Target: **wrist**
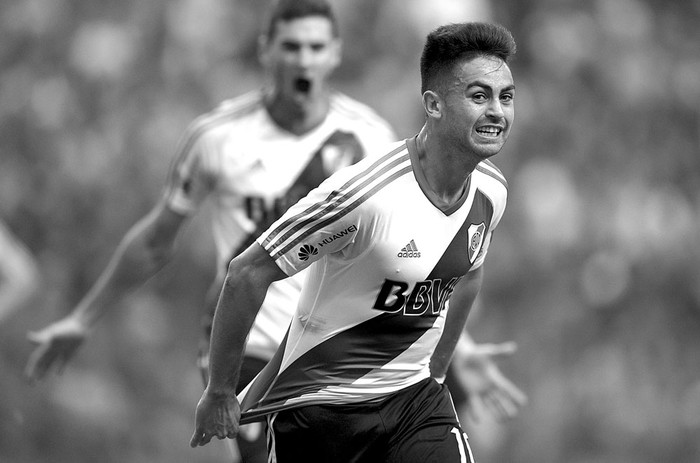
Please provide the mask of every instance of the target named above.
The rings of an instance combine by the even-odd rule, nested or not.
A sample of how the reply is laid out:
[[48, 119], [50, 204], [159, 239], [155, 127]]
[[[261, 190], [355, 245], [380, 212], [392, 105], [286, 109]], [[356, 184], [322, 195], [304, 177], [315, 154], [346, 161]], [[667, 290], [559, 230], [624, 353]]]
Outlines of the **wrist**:
[[205, 395], [215, 400], [225, 400], [236, 396], [235, 388], [228, 386], [213, 386], [210, 381], [205, 390]]

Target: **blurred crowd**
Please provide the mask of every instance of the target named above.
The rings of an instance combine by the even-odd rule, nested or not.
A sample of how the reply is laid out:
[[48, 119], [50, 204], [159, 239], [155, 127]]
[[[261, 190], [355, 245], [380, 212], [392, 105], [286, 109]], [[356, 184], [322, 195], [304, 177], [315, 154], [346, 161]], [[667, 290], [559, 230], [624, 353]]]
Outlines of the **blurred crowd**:
[[[585, 3], [571, 0], [335, 0], [345, 44], [343, 63], [334, 77], [336, 87], [376, 108], [406, 138], [422, 126], [417, 60], [425, 33], [443, 22], [489, 19], [511, 28], [520, 47], [512, 67], [517, 87], [515, 124], [509, 143], [494, 160], [509, 180], [509, 204], [486, 264], [485, 285], [468, 327], [477, 341], [516, 340], [520, 350], [501, 367], [529, 394], [530, 402], [510, 423], [469, 422], [467, 426], [479, 462], [566, 463], [700, 462], [700, 169], [700, 1], [600, 0]], [[0, 3], [0, 218], [33, 255], [42, 278], [35, 297], [0, 323], [0, 462], [220, 462], [226, 454], [222, 446], [190, 450], [188, 438], [201, 385], [195, 366], [200, 306], [213, 275], [213, 249], [203, 220], [197, 220], [182, 238], [188, 242], [165, 272], [129, 298], [61, 377], [31, 386], [21, 376], [30, 348], [25, 332], [61, 317], [92, 284], [126, 230], [156, 202], [182, 130], [195, 117], [225, 99], [259, 86], [256, 43], [267, 2], [256, 0], [6, 0]]]

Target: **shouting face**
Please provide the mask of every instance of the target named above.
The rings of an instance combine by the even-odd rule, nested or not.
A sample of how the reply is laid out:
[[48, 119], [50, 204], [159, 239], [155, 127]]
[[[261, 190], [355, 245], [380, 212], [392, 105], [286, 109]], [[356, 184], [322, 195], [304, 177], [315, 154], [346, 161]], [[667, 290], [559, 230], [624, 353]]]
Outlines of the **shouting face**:
[[274, 81], [274, 88], [279, 98], [302, 105], [311, 102], [326, 90], [328, 77], [340, 62], [340, 39], [334, 35], [332, 25], [329, 19], [321, 16], [311, 16], [287, 21], [281, 21], [276, 24], [274, 34], [261, 46], [261, 61], [271, 74]]
[[479, 56], [457, 65], [453, 74], [454, 78], [444, 91], [441, 119], [441, 130], [444, 136], [461, 148], [483, 160], [499, 152], [507, 139], [514, 119], [514, 97], [515, 89], [512, 75], [508, 65], [498, 58]]

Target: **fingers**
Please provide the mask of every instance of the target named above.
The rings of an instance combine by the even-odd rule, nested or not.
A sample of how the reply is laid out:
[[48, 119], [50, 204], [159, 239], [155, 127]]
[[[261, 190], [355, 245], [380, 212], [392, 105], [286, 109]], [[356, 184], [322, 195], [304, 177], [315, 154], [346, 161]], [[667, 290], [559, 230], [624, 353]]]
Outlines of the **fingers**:
[[190, 445], [193, 449], [198, 446], [203, 446], [209, 443], [213, 437], [217, 437], [220, 440], [227, 438], [232, 439], [236, 437], [237, 433], [234, 427], [223, 426], [217, 426], [215, 432], [208, 432], [200, 428], [196, 429], [190, 441]]
[[507, 381], [499, 386], [502, 387], [494, 388], [484, 394], [484, 403], [490, 414], [499, 420], [502, 421], [514, 418], [519, 412], [521, 407], [527, 403], [527, 399], [526, 395], [511, 383]]
[[25, 375], [31, 382], [36, 381], [44, 377], [52, 362], [51, 357], [48, 353], [48, 346], [43, 345], [40, 346], [31, 354], [25, 369]]
[[67, 364], [67, 361], [74, 349], [68, 348], [61, 348], [47, 339], [40, 333], [29, 333], [28, 337], [31, 342], [38, 343], [38, 347], [31, 354], [24, 372], [26, 378], [33, 382], [41, 379], [53, 368], [60, 375]]
[[498, 421], [503, 421], [515, 417], [518, 412], [518, 407], [507, 397], [498, 393], [491, 393], [486, 395], [484, 402], [486, 403], [491, 415]]
[[513, 383], [504, 377], [500, 385], [501, 389], [514, 404], [519, 407], [526, 405], [528, 401], [527, 395]]
[[209, 397], [207, 397], [205, 392], [197, 407], [195, 414], [195, 430], [190, 441], [190, 447], [204, 446], [209, 443], [213, 437], [217, 437], [218, 439], [235, 438], [238, 433], [240, 414], [238, 404], [234, 396], [233, 403], [229, 403], [230, 398], [223, 401], [214, 401]]
[[496, 344], [492, 343], [484, 344], [479, 344], [475, 347], [475, 351], [482, 355], [490, 357], [495, 357], [511, 355], [517, 351], [517, 345], [514, 341], [505, 342]]
[[212, 435], [209, 435], [205, 432], [199, 429], [196, 429], [190, 441], [190, 447], [195, 448], [198, 446], [203, 446], [207, 444], [211, 441]]
[[467, 407], [467, 414], [475, 423], [479, 423], [481, 421], [483, 414], [487, 413], [486, 406], [483, 401], [481, 395], [477, 394], [469, 396]]

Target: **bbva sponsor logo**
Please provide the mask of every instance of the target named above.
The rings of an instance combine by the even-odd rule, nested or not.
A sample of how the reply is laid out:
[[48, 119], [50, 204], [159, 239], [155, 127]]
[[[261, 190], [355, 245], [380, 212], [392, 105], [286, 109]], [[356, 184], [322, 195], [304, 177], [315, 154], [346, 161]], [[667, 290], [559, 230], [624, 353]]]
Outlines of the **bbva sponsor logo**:
[[460, 277], [454, 277], [449, 280], [435, 279], [416, 282], [412, 290], [408, 292], [409, 286], [407, 282], [385, 279], [372, 308], [379, 310], [394, 313], [401, 312], [406, 316], [437, 315], [445, 308], [447, 301], [451, 295]]

